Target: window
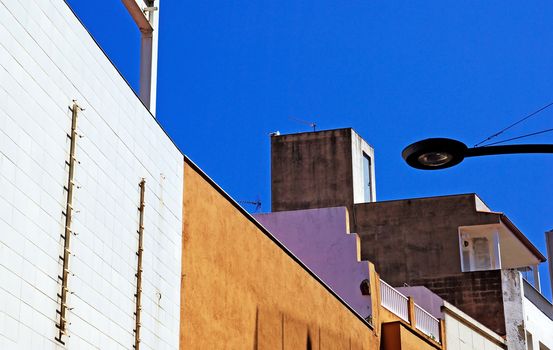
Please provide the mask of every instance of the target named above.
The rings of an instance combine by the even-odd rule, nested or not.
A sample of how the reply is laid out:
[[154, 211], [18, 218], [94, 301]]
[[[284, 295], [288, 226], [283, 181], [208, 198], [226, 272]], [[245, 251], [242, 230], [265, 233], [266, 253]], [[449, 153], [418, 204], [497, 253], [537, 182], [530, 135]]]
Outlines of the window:
[[371, 202], [372, 198], [372, 191], [371, 174], [371, 170], [372, 164], [371, 159], [367, 154], [363, 153], [363, 188], [364, 202]]
[[501, 268], [500, 264], [499, 243], [499, 236], [497, 232], [479, 233], [460, 231], [461, 266], [462, 272], [489, 270]]
[[474, 262], [474, 268], [477, 270], [483, 270], [491, 268], [490, 249], [490, 245], [487, 237], [476, 237], [472, 239]]
[[532, 350], [534, 349], [533, 344], [533, 338], [531, 333], [527, 331], [526, 331], [527, 349], [528, 350]]

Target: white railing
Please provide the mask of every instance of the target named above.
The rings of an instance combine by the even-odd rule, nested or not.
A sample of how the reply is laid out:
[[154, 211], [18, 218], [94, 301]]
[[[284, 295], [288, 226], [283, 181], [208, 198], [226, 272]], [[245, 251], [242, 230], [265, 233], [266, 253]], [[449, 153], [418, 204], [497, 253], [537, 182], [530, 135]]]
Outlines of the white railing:
[[408, 298], [382, 280], [380, 280], [381, 292], [381, 305], [402, 319], [407, 322], [409, 322], [409, 317]]
[[381, 305], [408, 323], [412, 325], [414, 320], [415, 328], [417, 329], [431, 338], [438, 342], [441, 342], [440, 335], [440, 321], [418, 305], [414, 303], [414, 311], [411, 316], [413, 320], [410, 319], [409, 310], [409, 298], [405, 296], [397, 290], [382, 280], [380, 280], [381, 300]]
[[439, 342], [441, 341], [440, 336], [440, 321], [418, 305], [416, 303], [414, 306], [415, 322], [416, 328], [435, 340]]

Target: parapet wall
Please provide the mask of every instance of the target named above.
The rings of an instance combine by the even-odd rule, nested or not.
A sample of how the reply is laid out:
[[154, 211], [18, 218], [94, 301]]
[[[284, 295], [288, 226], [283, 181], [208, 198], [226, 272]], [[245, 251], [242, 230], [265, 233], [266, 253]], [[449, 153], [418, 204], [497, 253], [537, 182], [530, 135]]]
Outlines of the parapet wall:
[[498, 334], [501, 335], [506, 335], [503, 302], [501, 270], [492, 270], [490, 271], [483, 271], [460, 273], [456, 275], [437, 277], [420, 278], [411, 282], [416, 285], [423, 285], [442, 298], [454, 305]]
[[187, 161], [184, 170], [184, 215], [182, 260], [181, 349], [218, 349], [223, 343], [225, 349], [379, 349], [379, 343], [370, 326], [339, 299], [252, 218], [242, 210], [221, 190], [196, 168], [191, 162]]

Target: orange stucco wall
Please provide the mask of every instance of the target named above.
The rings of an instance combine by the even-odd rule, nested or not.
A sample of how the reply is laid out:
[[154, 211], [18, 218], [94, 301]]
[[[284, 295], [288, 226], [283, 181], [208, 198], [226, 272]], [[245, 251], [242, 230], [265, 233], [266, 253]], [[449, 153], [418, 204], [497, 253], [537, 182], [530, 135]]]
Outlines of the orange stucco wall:
[[429, 338], [418, 331], [408, 324], [404, 322], [397, 316], [385, 308], [380, 306], [381, 340], [381, 350], [397, 350], [401, 349], [418, 350], [437, 350], [443, 348], [440, 344], [429, 340]]
[[182, 349], [377, 349], [379, 344], [371, 328], [348, 309], [318, 281], [311, 275], [230, 201], [192, 165], [187, 162], [184, 171], [182, 271], [180, 344]]
[[423, 350], [425, 349], [432, 350], [441, 348], [430, 344], [399, 321], [395, 322], [382, 324], [382, 350]]

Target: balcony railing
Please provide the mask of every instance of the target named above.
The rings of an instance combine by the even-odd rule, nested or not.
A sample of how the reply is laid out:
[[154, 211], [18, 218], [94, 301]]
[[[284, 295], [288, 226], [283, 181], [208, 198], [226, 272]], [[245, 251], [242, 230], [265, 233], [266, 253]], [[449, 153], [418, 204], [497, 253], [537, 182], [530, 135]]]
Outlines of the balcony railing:
[[381, 300], [381, 305], [388, 310], [403, 320], [410, 324], [423, 333], [437, 342], [441, 342], [440, 331], [440, 321], [418, 305], [414, 303], [413, 304], [412, 314], [410, 316], [409, 305], [409, 298], [405, 296], [397, 290], [382, 280], [380, 280]]
[[409, 322], [408, 298], [402, 294], [394, 288], [382, 280], [380, 280], [381, 292], [381, 303], [383, 307], [384, 307], [405, 321]]
[[440, 341], [440, 321], [418, 305], [416, 303], [414, 307], [415, 320], [416, 320], [415, 324], [416, 328], [435, 340]]

